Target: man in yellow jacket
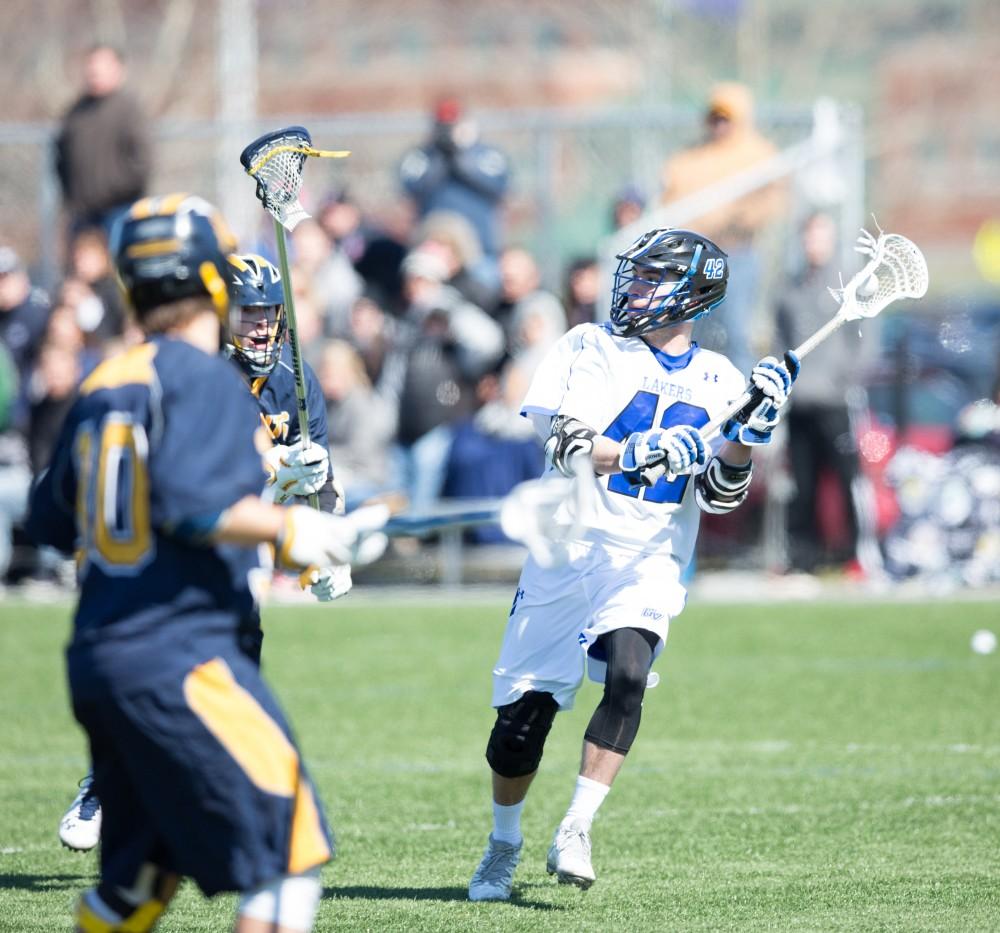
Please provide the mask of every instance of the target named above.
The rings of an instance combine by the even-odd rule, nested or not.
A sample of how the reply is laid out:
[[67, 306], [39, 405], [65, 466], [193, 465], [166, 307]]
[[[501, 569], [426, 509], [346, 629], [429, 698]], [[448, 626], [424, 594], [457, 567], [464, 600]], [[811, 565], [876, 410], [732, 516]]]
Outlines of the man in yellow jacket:
[[[682, 218], [682, 225], [699, 230], [729, 254], [732, 284], [739, 283], [736, 288], [730, 287], [725, 314], [712, 319], [714, 328], [701, 320], [696, 324], [694, 336], [702, 346], [724, 352], [741, 371], [749, 371], [753, 361], [750, 339], [750, 326], [758, 291], [759, 261], [755, 249], [755, 238], [766, 226], [781, 216], [785, 208], [785, 198], [780, 186], [771, 184], [697, 216]], [[705, 115], [707, 137], [704, 142], [680, 151], [667, 160], [662, 171], [662, 204], [668, 205], [767, 161], [777, 155], [777, 148], [757, 130], [754, 124], [752, 94], [745, 85], [734, 83], [720, 83], [712, 89]]]

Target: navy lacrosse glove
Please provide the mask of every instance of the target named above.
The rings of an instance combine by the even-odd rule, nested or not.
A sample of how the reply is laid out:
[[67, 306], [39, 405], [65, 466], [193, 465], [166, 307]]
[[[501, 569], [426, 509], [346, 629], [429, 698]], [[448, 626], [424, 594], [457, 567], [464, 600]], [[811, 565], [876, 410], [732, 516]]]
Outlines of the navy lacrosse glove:
[[786, 351], [783, 363], [772, 357], [764, 357], [752, 370], [749, 387], [754, 393], [754, 399], [738, 413], [727, 421], [722, 428], [722, 433], [727, 440], [747, 446], [758, 446], [770, 443], [772, 432], [779, 422], [782, 410], [787, 401], [800, 370], [800, 361], [792, 351]]
[[707, 446], [699, 429], [690, 425], [678, 425], [671, 428], [632, 433], [625, 441], [619, 460], [622, 473], [631, 485], [651, 486], [668, 473], [677, 476], [693, 472], [695, 466], [704, 464], [706, 460]]

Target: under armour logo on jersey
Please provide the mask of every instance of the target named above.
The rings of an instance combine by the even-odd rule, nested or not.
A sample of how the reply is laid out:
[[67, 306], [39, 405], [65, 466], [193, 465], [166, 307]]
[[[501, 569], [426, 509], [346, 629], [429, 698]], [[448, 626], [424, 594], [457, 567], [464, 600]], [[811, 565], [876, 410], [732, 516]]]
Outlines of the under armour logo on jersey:
[[273, 414], [269, 414], [261, 413], [261, 419], [272, 440], [277, 441], [283, 441], [287, 440], [289, 432], [289, 414], [286, 410]]

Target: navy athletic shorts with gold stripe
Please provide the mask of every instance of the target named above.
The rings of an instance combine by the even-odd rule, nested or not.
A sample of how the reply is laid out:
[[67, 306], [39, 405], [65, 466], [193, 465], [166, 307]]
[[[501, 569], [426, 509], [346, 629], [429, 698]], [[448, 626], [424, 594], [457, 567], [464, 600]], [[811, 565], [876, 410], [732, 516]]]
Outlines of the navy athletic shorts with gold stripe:
[[333, 854], [332, 836], [283, 715], [252, 661], [235, 651], [197, 665], [182, 676], [154, 677], [142, 687], [101, 697], [81, 697], [73, 703], [76, 716], [89, 735], [94, 768], [94, 789], [103, 807], [101, 872], [104, 883], [131, 888], [146, 862], [193, 879], [207, 896], [222, 891], [246, 891], [281, 875], [300, 872], [327, 862]]

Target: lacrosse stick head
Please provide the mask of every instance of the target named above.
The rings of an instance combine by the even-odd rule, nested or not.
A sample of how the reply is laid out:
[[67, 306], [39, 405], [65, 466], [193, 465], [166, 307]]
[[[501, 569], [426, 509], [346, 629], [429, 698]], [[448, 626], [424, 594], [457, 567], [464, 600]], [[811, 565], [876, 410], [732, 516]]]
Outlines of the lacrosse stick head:
[[389, 541], [383, 530], [390, 516], [390, 508], [382, 503], [361, 507], [342, 517], [341, 521], [351, 525], [356, 535], [353, 545], [350, 563], [356, 566], [366, 565], [377, 561], [383, 554]]
[[348, 151], [323, 151], [314, 149], [309, 131], [301, 126], [290, 126], [263, 135], [248, 145], [239, 156], [245, 171], [257, 182], [256, 195], [266, 210], [290, 232], [300, 222], [309, 217], [299, 200], [306, 158], [310, 156], [319, 157], [340, 158], [348, 155]]
[[561, 535], [554, 522], [556, 511], [571, 494], [573, 480], [562, 476], [522, 482], [504, 499], [500, 514], [500, 526], [505, 535], [511, 539], [525, 545], [537, 563], [544, 568], [556, 566], [564, 562], [567, 556]]
[[552, 475], [519, 484], [504, 500], [500, 513], [500, 527], [508, 537], [525, 545], [536, 563], [545, 569], [565, 564], [569, 558], [567, 544], [581, 534], [584, 509], [591, 489], [596, 484], [588, 456], [577, 456], [572, 464], [574, 472], [572, 477]]
[[926, 294], [929, 282], [928, 268], [921, 250], [910, 240], [899, 234], [881, 233], [877, 239], [863, 229], [856, 250], [870, 258], [864, 268], [852, 278], [842, 290], [832, 292], [842, 303], [840, 315], [847, 321], [873, 317], [894, 301], [904, 298], [919, 298]]

